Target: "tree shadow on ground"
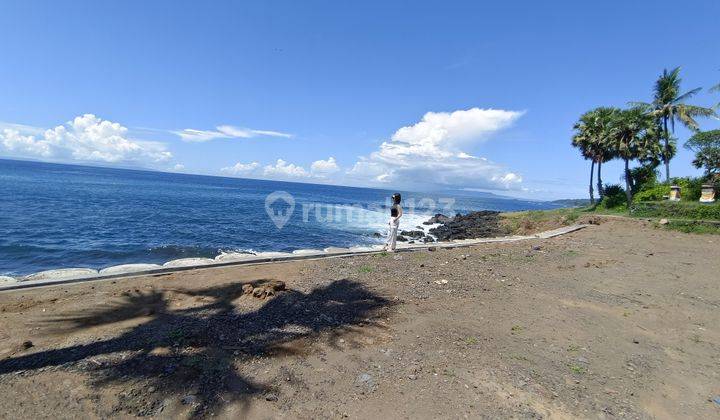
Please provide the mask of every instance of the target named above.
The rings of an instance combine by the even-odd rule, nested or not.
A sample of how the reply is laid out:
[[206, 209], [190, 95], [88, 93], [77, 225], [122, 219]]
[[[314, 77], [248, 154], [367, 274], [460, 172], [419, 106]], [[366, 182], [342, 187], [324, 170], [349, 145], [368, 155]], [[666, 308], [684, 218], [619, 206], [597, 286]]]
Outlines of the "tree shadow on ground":
[[[55, 366], [89, 372], [94, 385], [120, 384], [141, 387], [120, 395], [117, 410], [134, 415], [155, 415], [162, 411], [164, 402], [170, 397], [180, 398], [187, 396], [182, 403], [193, 405], [193, 416], [203, 416], [217, 412], [224, 404], [240, 401], [247, 407], [248, 399], [255, 394], [264, 393], [270, 388], [238, 373], [236, 366], [254, 357], [268, 357], [282, 353], [283, 345], [297, 339], [317, 336], [324, 332], [334, 338], [354, 325], [369, 324], [390, 302], [368, 290], [357, 281], [339, 280], [305, 293], [290, 290], [279, 294], [254, 311], [240, 312], [232, 302], [243, 295], [243, 282], [196, 290], [172, 290], [129, 293], [118, 303], [86, 313], [71, 315], [57, 320], [70, 331], [143, 317], [148, 320], [113, 338], [20, 356], [0, 361], [0, 375]], [[193, 297], [199, 304], [193, 307], [173, 309], [169, 296], [173, 292]], [[251, 282], [256, 285], [266, 281]]]

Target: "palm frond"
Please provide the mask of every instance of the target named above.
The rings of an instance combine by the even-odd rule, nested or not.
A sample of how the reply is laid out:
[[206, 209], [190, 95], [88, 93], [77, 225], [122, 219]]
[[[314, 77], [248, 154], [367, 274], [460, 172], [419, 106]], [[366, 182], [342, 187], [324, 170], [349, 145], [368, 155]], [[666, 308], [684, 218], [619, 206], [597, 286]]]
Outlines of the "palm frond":
[[696, 88], [681, 95], [680, 95], [674, 99], [672, 101], [673, 104], [677, 104], [681, 103], [685, 100], [690, 98], [702, 90], [702, 88]]

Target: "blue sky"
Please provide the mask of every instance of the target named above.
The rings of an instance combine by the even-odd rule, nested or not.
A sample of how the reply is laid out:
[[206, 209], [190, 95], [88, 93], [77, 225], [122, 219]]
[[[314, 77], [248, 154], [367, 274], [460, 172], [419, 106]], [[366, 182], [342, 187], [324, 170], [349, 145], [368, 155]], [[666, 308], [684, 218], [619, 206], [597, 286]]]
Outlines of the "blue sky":
[[[581, 113], [598, 105], [623, 106], [629, 101], [649, 101], [654, 80], [667, 67], [682, 66], [683, 90], [720, 83], [720, 1], [667, 2], [663, 1], [545, 2], [314, 1], [196, 2], [174, 1], [24, 1], [0, 3], [0, 156], [120, 166], [134, 166], [194, 173], [413, 189], [471, 188], [530, 198], [582, 197], [586, 194], [589, 165], [569, 145], [572, 125]], [[682, 149], [672, 163], [673, 175], [697, 175], [690, 152]], [[605, 182], [620, 182], [620, 163], [609, 163], [604, 169]], [[703, 91], [692, 102], [708, 106], [720, 102], [720, 94]], [[720, 122], [704, 120], [703, 129], [719, 128]], [[690, 135], [683, 129], [677, 130], [681, 143]]]

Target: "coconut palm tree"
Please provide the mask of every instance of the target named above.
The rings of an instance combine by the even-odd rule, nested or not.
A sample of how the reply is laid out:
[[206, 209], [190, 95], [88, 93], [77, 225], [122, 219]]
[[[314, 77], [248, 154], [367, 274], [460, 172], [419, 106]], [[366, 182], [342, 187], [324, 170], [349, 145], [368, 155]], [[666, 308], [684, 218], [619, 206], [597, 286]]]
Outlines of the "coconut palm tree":
[[575, 133], [572, 138], [572, 145], [579, 149], [584, 159], [591, 161], [589, 191], [590, 200], [591, 204], [595, 204], [595, 201], [593, 187], [594, 174], [595, 160], [593, 155], [591, 152], [591, 145], [592, 141], [588, 131], [588, 128], [581, 118], [574, 126]]
[[609, 142], [615, 152], [624, 162], [624, 176], [626, 184], [626, 195], [628, 208], [632, 202], [632, 178], [628, 163], [643, 156], [646, 152], [645, 148], [651, 144], [651, 138], [658, 138], [653, 132], [656, 126], [654, 114], [649, 113], [642, 107], [634, 107], [629, 109], [616, 112], [611, 123]]
[[654, 89], [654, 95], [652, 103], [637, 103], [633, 104], [646, 107], [652, 110], [653, 115], [657, 118], [662, 128], [664, 144], [663, 161], [665, 165], [666, 182], [669, 182], [670, 176], [669, 162], [672, 157], [670, 141], [670, 129], [674, 133], [675, 124], [676, 120], [692, 131], [699, 131], [699, 125], [694, 118], [701, 117], [709, 117], [715, 115], [714, 109], [687, 104], [684, 102], [699, 92], [702, 88], [696, 88], [682, 94], [680, 92], [681, 79], [679, 75], [680, 68], [676, 67], [669, 72], [666, 68], [657, 80]]
[[596, 161], [598, 165], [597, 172], [597, 185], [599, 198], [601, 201], [603, 197], [602, 168], [602, 164], [616, 158], [615, 152], [609, 141], [612, 123], [614, 116], [618, 109], [611, 107], [599, 107], [592, 111], [594, 117], [593, 128], [594, 140], [592, 150]]
[[591, 202], [594, 202], [593, 191], [593, 171], [596, 163], [597, 165], [597, 188], [600, 201], [603, 195], [602, 179], [601, 174], [602, 163], [606, 162], [614, 158], [613, 149], [608, 147], [607, 140], [609, 133], [609, 128], [614, 113], [618, 109], [605, 107], [600, 107], [587, 112], [581, 116], [579, 120], [574, 126], [575, 134], [572, 142], [574, 146], [579, 148], [582, 154], [585, 159], [591, 160], [591, 172], [589, 189], [591, 198]]

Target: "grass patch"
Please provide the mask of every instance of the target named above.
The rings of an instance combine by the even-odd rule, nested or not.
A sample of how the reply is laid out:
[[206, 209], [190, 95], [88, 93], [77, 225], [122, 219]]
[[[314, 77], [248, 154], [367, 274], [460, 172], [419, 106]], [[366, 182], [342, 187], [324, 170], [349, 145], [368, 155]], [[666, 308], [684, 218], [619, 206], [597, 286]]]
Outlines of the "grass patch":
[[584, 374], [586, 373], [586, 369], [583, 367], [578, 365], [570, 364], [569, 367], [570, 371], [574, 373], [575, 374]]
[[560, 209], [523, 211], [519, 212], [503, 213], [501, 222], [504, 229], [507, 234], [523, 234], [560, 226], [565, 226], [573, 224], [584, 214], [588, 213], [588, 209], [576, 208], [562, 208]]
[[466, 344], [470, 345], [474, 345], [478, 343], [478, 339], [475, 337], [469, 337], [465, 339]]
[[712, 203], [687, 202], [655, 201], [650, 202], [637, 202], [633, 203], [630, 209], [630, 214], [635, 217], [643, 217], [677, 219], [704, 220], [720, 220], [720, 202]]
[[515, 325], [511, 327], [511, 331], [514, 332], [519, 332], [523, 330], [523, 327], [519, 325]]
[[373, 271], [373, 267], [365, 265], [358, 268], [358, 272], [361, 273], [369, 273]]
[[665, 229], [678, 231], [686, 233], [707, 234], [720, 234], [720, 224], [716, 225], [704, 223], [696, 221], [686, 221], [672, 220], [668, 224], [661, 226]]

